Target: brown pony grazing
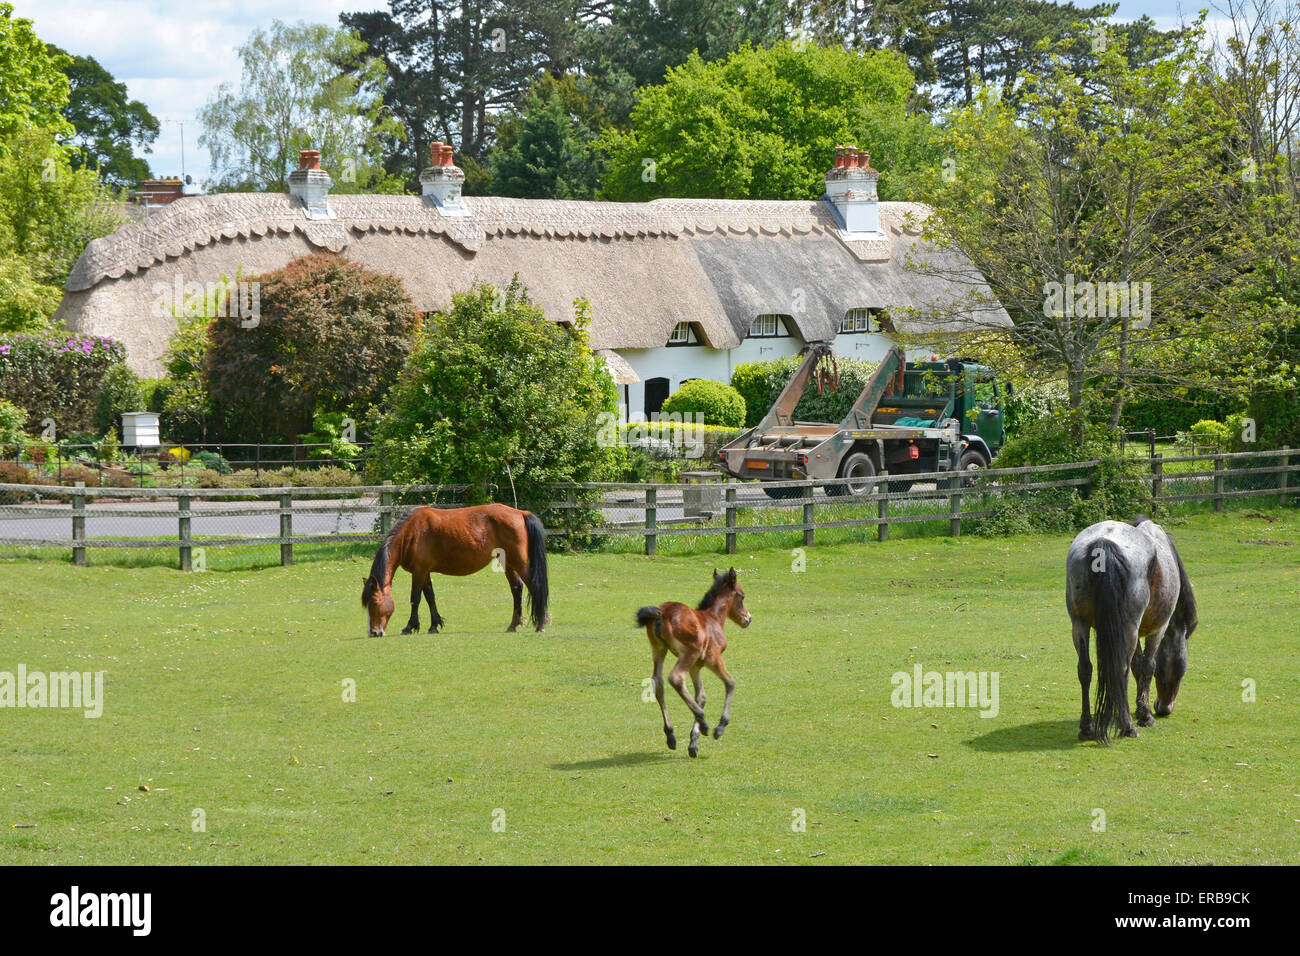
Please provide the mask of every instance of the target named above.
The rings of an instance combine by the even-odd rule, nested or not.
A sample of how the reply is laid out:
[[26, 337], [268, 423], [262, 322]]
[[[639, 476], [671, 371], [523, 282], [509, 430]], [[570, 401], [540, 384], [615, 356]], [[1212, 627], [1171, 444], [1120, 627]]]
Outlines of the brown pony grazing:
[[364, 579], [362, 603], [369, 613], [369, 636], [383, 636], [393, 611], [392, 580], [399, 566], [412, 575], [411, 616], [402, 634], [418, 631], [421, 596], [428, 600], [431, 617], [430, 633], [437, 633], [444, 622], [437, 609], [430, 575], [435, 573], [462, 576], [478, 572], [498, 556], [513, 597], [513, 617], [507, 630], [513, 632], [523, 622], [521, 600], [524, 587], [529, 591], [531, 620], [540, 633], [548, 622], [548, 580], [544, 529], [536, 515], [500, 503], [453, 509], [415, 508], [390, 531], [375, 556], [369, 576]]
[[[636, 624], [645, 628], [652, 649], [654, 690], [664, 719], [664, 731], [668, 748], [676, 750], [674, 730], [665, 705], [662, 666], [667, 652], [671, 650], [678, 661], [667, 680], [685, 701], [694, 716], [688, 751], [692, 758], [697, 756], [699, 735], [709, 732], [704, 710], [706, 700], [700, 676], [701, 667], [707, 667], [724, 682], [726, 693], [722, 713], [713, 733], [715, 739], [720, 737], [728, 724], [735, 683], [721, 659], [727, 645], [723, 627], [728, 617], [744, 629], [752, 622], [734, 567], [725, 575], [714, 572], [712, 586], [694, 611], [680, 602], [666, 602], [656, 607], [642, 607], [636, 613]], [[695, 692], [694, 700], [685, 692], [684, 679], [689, 672]]]

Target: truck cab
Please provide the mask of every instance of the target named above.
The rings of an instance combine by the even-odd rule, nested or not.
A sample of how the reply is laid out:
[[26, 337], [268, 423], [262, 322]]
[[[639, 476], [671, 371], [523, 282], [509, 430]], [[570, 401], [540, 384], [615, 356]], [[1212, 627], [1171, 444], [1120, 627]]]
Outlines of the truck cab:
[[953, 358], [942, 360], [932, 356], [928, 361], [906, 362], [902, 395], [896, 400], [877, 409], [881, 422], [890, 419], [890, 404], [912, 413], [892, 415], [892, 423], [913, 425], [934, 424], [943, 413], [959, 421], [963, 444], [959, 467], [964, 469], [988, 467], [1006, 440], [1002, 395], [992, 369], [968, 359]]

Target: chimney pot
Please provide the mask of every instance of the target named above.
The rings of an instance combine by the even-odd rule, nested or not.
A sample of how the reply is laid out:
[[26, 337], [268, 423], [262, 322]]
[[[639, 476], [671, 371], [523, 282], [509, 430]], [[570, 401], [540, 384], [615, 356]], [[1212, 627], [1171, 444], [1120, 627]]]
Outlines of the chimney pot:
[[432, 199], [435, 207], [441, 214], [451, 216], [467, 216], [468, 212], [461, 200], [461, 191], [465, 178], [465, 173], [454, 165], [454, 150], [451, 144], [436, 140], [430, 147], [430, 166], [421, 171], [420, 180], [423, 195]]
[[878, 173], [870, 167], [869, 152], [853, 146], [842, 146], [836, 148], [835, 165], [825, 174], [826, 188], [825, 201], [830, 205], [841, 228], [841, 234], [847, 238], [884, 238], [880, 225], [877, 192]]
[[333, 181], [328, 173], [320, 169], [320, 152], [316, 150], [300, 150], [300, 167], [288, 176], [289, 194], [301, 203], [309, 220], [334, 219], [335, 215], [328, 205], [328, 193]]

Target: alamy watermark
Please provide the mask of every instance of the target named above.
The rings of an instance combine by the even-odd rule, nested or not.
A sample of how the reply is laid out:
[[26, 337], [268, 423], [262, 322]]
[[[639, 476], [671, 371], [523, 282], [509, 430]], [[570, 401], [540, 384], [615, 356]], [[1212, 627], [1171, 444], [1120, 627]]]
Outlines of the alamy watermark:
[[946, 707], [979, 708], [981, 718], [995, 718], [999, 711], [999, 672], [951, 671], [947, 672], [927, 671], [918, 662], [911, 673], [900, 671], [893, 674], [891, 679], [894, 689], [891, 695], [891, 704], [897, 708], [925, 707], [929, 708]]
[[634, 446], [666, 451], [676, 448], [684, 449], [684, 458], [699, 459], [705, 452], [704, 431], [704, 415], [697, 413], [652, 413], [648, 418], [642, 414], [628, 418], [625, 406], [620, 405], [618, 414], [603, 411], [598, 417], [598, 444], [602, 447]]
[[103, 687], [104, 671], [93, 672], [58, 672], [28, 671], [25, 664], [19, 664], [16, 672], [0, 671], [0, 708], [37, 708], [82, 709], [86, 718], [99, 718], [103, 712]]
[[172, 284], [156, 283], [152, 288], [153, 296], [152, 315], [157, 318], [179, 317], [226, 318], [239, 318], [242, 328], [256, 328], [260, 323], [260, 282], [255, 280], [231, 282], [224, 279], [205, 283], [197, 281], [187, 282], [178, 274]]
[[1148, 281], [1140, 282], [1094, 282], [1089, 280], [1079, 281], [1072, 274], [1068, 274], [1064, 283], [1052, 281], [1044, 284], [1044, 313], [1055, 318], [1066, 317], [1132, 319], [1137, 327], [1145, 327], [1151, 319], [1152, 282]]

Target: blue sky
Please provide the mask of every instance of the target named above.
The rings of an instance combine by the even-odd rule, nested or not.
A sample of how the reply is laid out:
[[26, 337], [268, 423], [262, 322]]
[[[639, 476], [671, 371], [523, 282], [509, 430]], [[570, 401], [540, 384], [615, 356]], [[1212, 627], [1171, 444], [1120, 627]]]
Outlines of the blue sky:
[[[194, 0], [183, 3], [141, 0], [12, 0], [17, 15], [33, 20], [38, 36], [73, 53], [93, 56], [119, 80], [125, 82], [132, 97], [145, 103], [161, 121], [162, 129], [151, 154], [144, 154], [156, 175], [181, 174], [183, 125], [185, 170], [199, 182], [209, 171], [208, 155], [197, 146], [199, 128], [194, 115], [221, 81], [239, 82], [239, 68], [235, 51], [252, 30], [266, 26], [273, 20], [337, 23], [339, 12], [387, 8], [386, 0]], [[1118, 19], [1134, 19], [1146, 13], [1167, 29], [1209, 3], [1189, 3], [1172, 0], [1121, 0]]]

